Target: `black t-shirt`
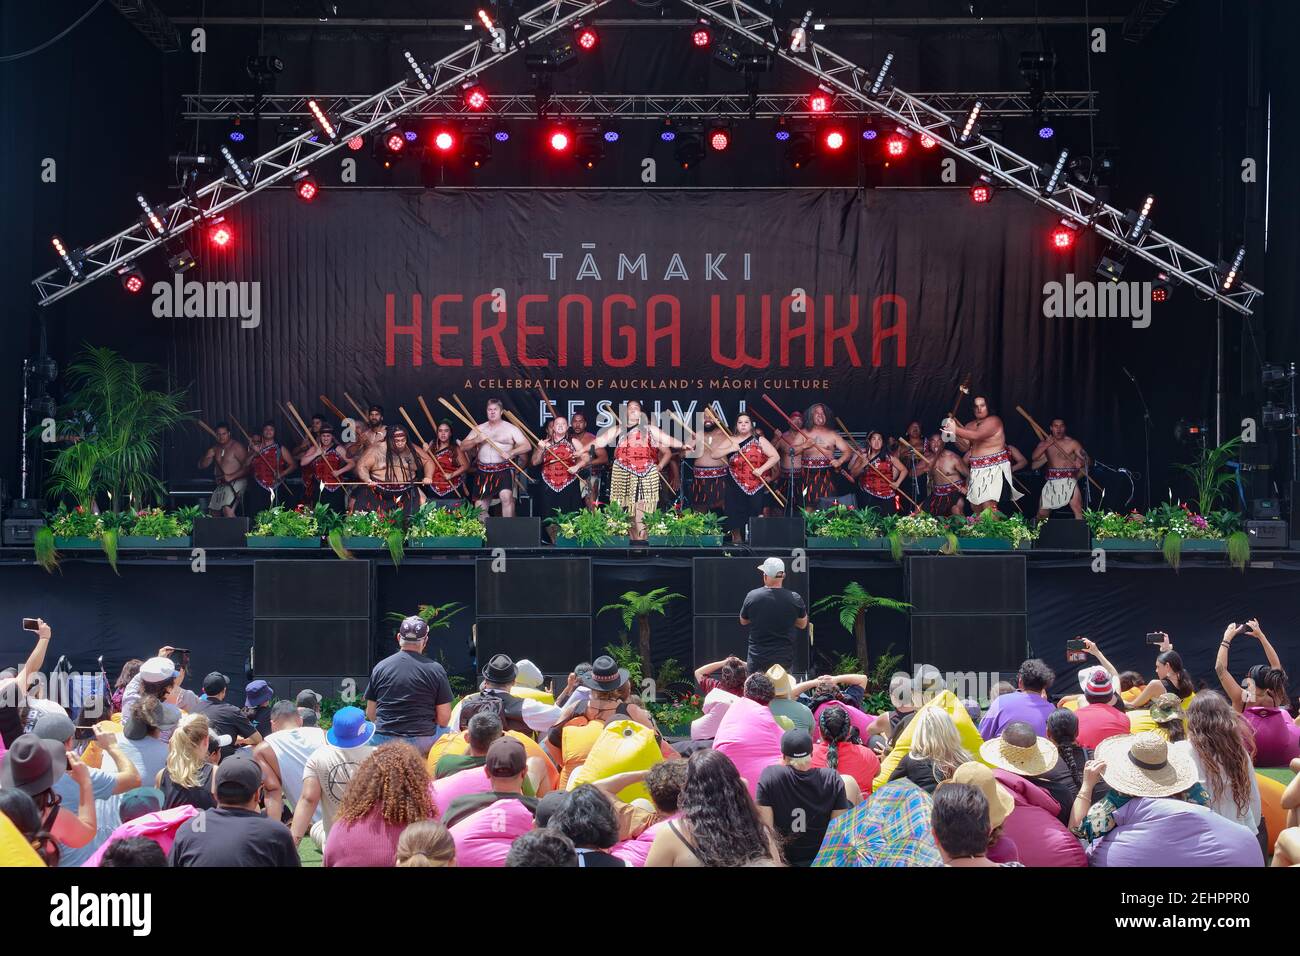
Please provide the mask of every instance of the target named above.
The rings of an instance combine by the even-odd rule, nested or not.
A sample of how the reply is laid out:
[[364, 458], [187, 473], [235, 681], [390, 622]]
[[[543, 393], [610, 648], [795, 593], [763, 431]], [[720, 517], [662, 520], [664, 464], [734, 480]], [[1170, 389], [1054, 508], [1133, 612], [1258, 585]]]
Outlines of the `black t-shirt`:
[[169, 772], [164, 769], [161, 780], [161, 788], [164, 796], [163, 809], [171, 809], [184, 805], [191, 805], [201, 810], [213, 809], [217, 805], [213, 792], [211, 776], [215, 766], [211, 764], [204, 764], [199, 773], [199, 784], [193, 787], [184, 787], [176, 783], [171, 777]]
[[218, 700], [200, 700], [194, 712], [205, 714], [211, 727], [219, 734], [230, 734], [233, 742], [228, 746], [221, 749], [221, 758], [225, 760], [239, 749], [236, 745], [239, 738], [249, 738], [254, 733], [258, 732], [257, 728], [245, 715], [242, 709], [224, 699]]
[[935, 775], [935, 762], [929, 758], [917, 759], [908, 754], [902, 758], [888, 780], [907, 779], [928, 793], [933, 794], [938, 785], [938, 779]]
[[741, 608], [741, 616], [750, 622], [748, 660], [765, 667], [779, 663], [788, 669], [794, 664], [795, 622], [807, 615], [807, 606], [800, 595], [783, 587], [774, 588], [760, 587], [749, 592]]
[[419, 653], [400, 650], [375, 666], [364, 695], [365, 700], [376, 702], [376, 732], [401, 737], [433, 736], [437, 729], [436, 709], [439, 704], [449, 704], [453, 697], [446, 672], [440, 664]]
[[[301, 864], [289, 829], [279, 822], [270, 820], [262, 814], [235, 808], [217, 808], [188, 820], [180, 826], [169, 856], [170, 866], [177, 867], [296, 867]], [[203, 821], [201, 830], [193, 828], [195, 821]]]
[[785, 839], [785, 856], [792, 866], [809, 866], [819, 850], [834, 811], [851, 809], [842, 778], [836, 772], [827, 768], [812, 768], [802, 771], [788, 765], [773, 765], [765, 768], [760, 775], [756, 793], [756, 803], [772, 808], [774, 826]]

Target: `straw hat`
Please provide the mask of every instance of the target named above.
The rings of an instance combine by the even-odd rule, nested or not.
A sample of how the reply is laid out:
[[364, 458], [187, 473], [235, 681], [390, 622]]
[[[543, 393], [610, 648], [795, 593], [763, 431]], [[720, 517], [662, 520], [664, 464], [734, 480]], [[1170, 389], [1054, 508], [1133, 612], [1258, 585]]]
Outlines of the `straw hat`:
[[996, 779], [991, 769], [979, 762], [971, 761], [958, 766], [950, 782], [969, 784], [981, 790], [988, 801], [990, 818], [990, 829], [996, 829], [1016, 809], [1013, 795], [1001, 784]]
[[993, 766], [1024, 777], [1035, 777], [1043, 775], [1055, 767], [1059, 759], [1059, 753], [1054, 743], [1046, 738], [1035, 735], [1031, 736], [1033, 730], [1026, 725], [1027, 732], [1023, 734], [1017, 733], [1017, 727], [1013, 724], [1004, 728], [1001, 736], [984, 742], [980, 748], [980, 758]]
[[795, 685], [793, 678], [781, 665], [777, 664], [771, 666], [766, 672], [766, 676], [770, 679], [774, 687], [776, 696], [782, 698], [788, 698]]
[[1096, 749], [1095, 758], [1107, 764], [1102, 776], [1107, 785], [1120, 794], [1136, 797], [1166, 797], [1180, 793], [1190, 788], [1199, 779], [1189, 749], [1179, 747], [1171, 748], [1163, 735], [1155, 732], [1145, 732], [1139, 734], [1116, 736], [1102, 741]]

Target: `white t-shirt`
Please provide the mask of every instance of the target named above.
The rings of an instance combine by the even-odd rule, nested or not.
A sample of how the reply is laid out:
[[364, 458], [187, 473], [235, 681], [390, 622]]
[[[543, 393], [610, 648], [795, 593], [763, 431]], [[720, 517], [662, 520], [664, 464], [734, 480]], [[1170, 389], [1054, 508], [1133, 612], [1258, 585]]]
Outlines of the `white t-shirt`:
[[321, 796], [318, 809], [322, 816], [325, 833], [330, 832], [349, 782], [359, 765], [373, 753], [376, 748], [368, 744], [355, 748], [342, 749], [327, 743], [310, 755], [306, 762], [303, 773], [304, 780], [310, 777], [317, 779]]
[[[291, 808], [296, 805], [301, 795], [305, 769], [312, 755], [327, 744], [325, 731], [319, 728], [300, 727], [273, 732], [264, 739], [276, 755], [285, 802]], [[318, 807], [312, 821], [320, 820], [320, 808]]]
[[1230, 784], [1225, 787], [1222, 792], [1215, 792], [1207, 781], [1207, 771], [1189, 740], [1175, 742], [1171, 747], [1181, 747], [1190, 755], [1197, 769], [1198, 780], [1211, 796], [1210, 809], [1229, 820], [1247, 827], [1252, 833], [1257, 832], [1262, 818], [1262, 803], [1257, 779], [1252, 767], [1249, 776], [1251, 791], [1250, 799], [1244, 813], [1239, 813]]

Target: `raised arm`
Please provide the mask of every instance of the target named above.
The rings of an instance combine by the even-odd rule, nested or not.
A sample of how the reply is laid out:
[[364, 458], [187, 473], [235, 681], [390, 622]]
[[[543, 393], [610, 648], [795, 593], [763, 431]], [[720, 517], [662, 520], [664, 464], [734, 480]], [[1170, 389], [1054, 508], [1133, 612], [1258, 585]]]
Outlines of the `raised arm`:
[[1086, 637], [1079, 637], [1084, 643], [1084, 651], [1092, 656], [1113, 676], [1118, 677], [1119, 673], [1116, 667], [1105, 657], [1096, 644]]
[[1046, 450], [1048, 446], [1048, 442], [1045, 438], [1037, 444], [1030, 455], [1032, 467], [1035, 469], [1041, 468], [1047, 461]]
[[734, 658], [729, 657], [728, 658], [701, 666], [695, 670], [694, 675], [697, 684], [700, 684], [705, 677], [718, 670]]
[[1260, 627], [1257, 619], [1251, 619], [1246, 622], [1245, 632], [1260, 641], [1268, 663], [1271, 668], [1282, 669], [1280, 660], [1276, 652]]
[[1235, 711], [1240, 713], [1244, 707], [1243, 690], [1232, 676], [1229, 669], [1229, 659], [1230, 645], [1234, 637], [1244, 629], [1234, 622], [1228, 624], [1223, 633], [1221, 641], [1217, 651], [1215, 663], [1215, 671], [1220, 683], [1230, 700]]
[[37, 618], [38, 623], [36, 644], [16, 678], [18, 691], [20, 696], [25, 693], [30, 682], [31, 676], [41, 671], [45, 658], [52, 632], [50, 627], [43, 619]]

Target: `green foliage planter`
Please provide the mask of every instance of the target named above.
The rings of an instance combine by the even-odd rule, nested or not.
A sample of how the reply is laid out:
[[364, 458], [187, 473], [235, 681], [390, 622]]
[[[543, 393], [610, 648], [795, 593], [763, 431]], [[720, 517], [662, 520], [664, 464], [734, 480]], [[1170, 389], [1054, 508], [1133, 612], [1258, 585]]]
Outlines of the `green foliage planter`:
[[321, 548], [321, 539], [317, 537], [308, 538], [284, 536], [256, 535], [247, 535], [246, 540], [246, 546], [250, 548], [278, 548], [317, 549]]
[[601, 542], [584, 541], [576, 538], [568, 538], [560, 536], [556, 541], [556, 547], [567, 548], [630, 548], [630, 538], [626, 536], [618, 537], [607, 537]]
[[556, 547], [573, 548], [599, 548], [603, 547], [626, 548], [630, 546], [630, 515], [617, 504], [611, 503], [595, 510], [583, 509], [573, 512], [557, 512], [554, 521], [557, 528]]
[[381, 537], [367, 536], [343, 536], [341, 540], [344, 546], [349, 549], [387, 549], [387, 540]]
[[54, 537], [54, 543], [56, 548], [69, 550], [74, 549], [99, 549], [101, 546], [100, 538], [80, 537]]
[[1183, 551], [1195, 551], [1221, 553], [1227, 553], [1227, 542], [1224, 540], [1208, 539], [1183, 539], [1181, 547]]
[[118, 538], [118, 548], [129, 549], [190, 549], [192, 541], [191, 537], [155, 538], [149, 536], [135, 535], [123, 535]]
[[320, 549], [322, 533], [317, 512], [309, 511], [303, 506], [292, 509], [277, 505], [256, 515], [253, 523], [252, 532], [246, 536], [246, 545], [250, 548], [285, 548]]
[[847, 538], [825, 537], [808, 537], [805, 545], [809, 549], [848, 549], [871, 550], [888, 550], [890, 546], [888, 538], [884, 537], [855, 537]]
[[1092, 542], [1094, 548], [1100, 548], [1104, 550], [1144, 551], [1153, 552], [1160, 550], [1160, 542], [1156, 540], [1150, 540], [1115, 538], [1099, 538], [1093, 537]]
[[[951, 542], [947, 537], [925, 537], [913, 539], [901, 539], [903, 551], [932, 551], [936, 552], [944, 550]], [[964, 541], [958, 547], [964, 546]]]
[[1027, 551], [1031, 549], [1032, 542], [1027, 540], [1016, 542], [1003, 538], [988, 538], [962, 537], [960, 541], [960, 547], [963, 552], [978, 551]]
[[410, 548], [423, 549], [474, 549], [484, 547], [484, 539], [477, 537], [447, 536], [431, 537], [408, 538], [406, 546]]
[[676, 509], [664, 511], [652, 511], [646, 514], [644, 521], [648, 544], [654, 547], [718, 547], [722, 545], [723, 522], [721, 516], [711, 512], [700, 512]]
[[471, 503], [465, 503], [454, 509], [440, 508], [431, 502], [425, 504], [413, 515], [407, 530], [406, 546], [414, 548], [431, 549], [470, 549], [483, 547], [485, 542], [485, 528], [477, 508]]
[[669, 547], [696, 548], [721, 547], [723, 542], [722, 535], [706, 535], [662, 536], [650, 535], [647, 540], [650, 547]]

